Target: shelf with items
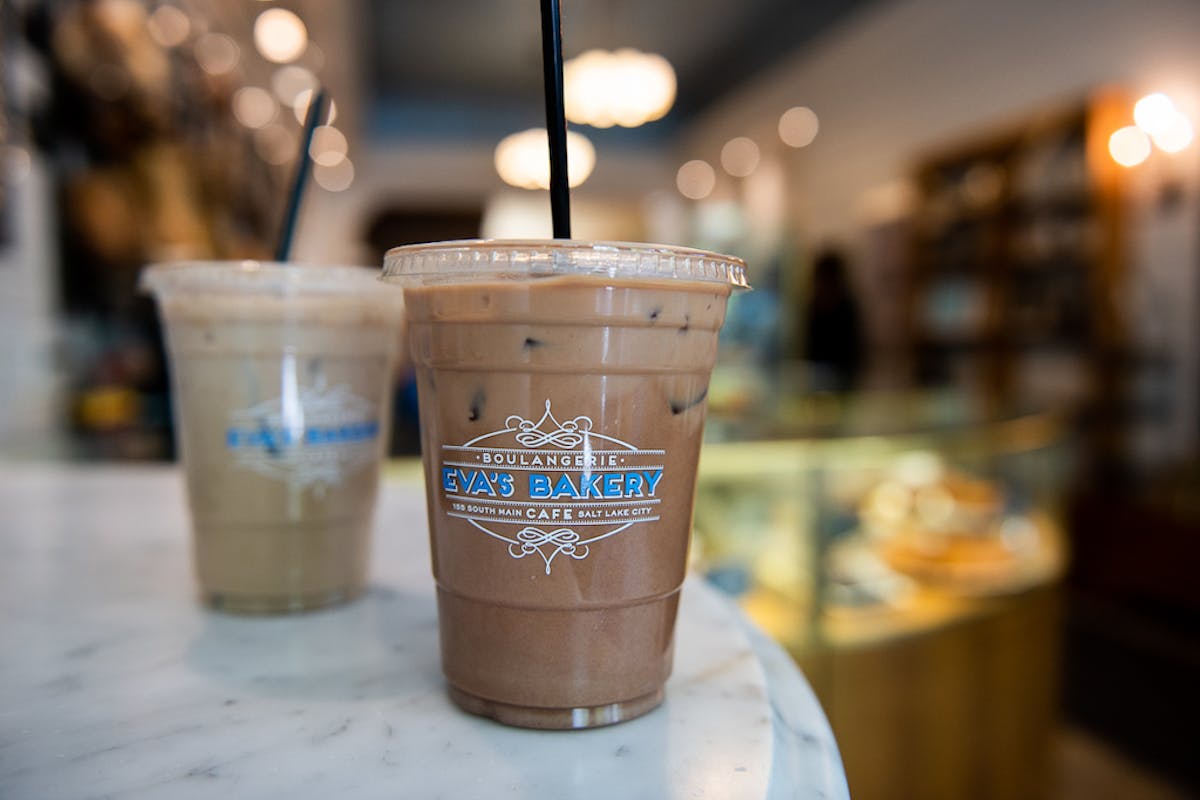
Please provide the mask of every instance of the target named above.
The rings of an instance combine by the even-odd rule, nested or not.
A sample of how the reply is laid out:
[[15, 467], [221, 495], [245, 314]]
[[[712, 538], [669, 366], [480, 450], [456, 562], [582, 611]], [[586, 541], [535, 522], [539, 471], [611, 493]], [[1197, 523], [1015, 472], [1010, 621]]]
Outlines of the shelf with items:
[[[1005, 405], [1018, 397], [1046, 405], [1079, 404], [1103, 406], [1121, 391], [1106, 354], [1120, 350], [1124, 337], [1114, 300], [1124, 276], [1122, 182], [1103, 149], [1117, 109], [1125, 107], [1120, 93], [1106, 93], [963, 145], [927, 156], [914, 171], [918, 197], [910, 246], [909, 283], [907, 293], [907, 334], [914, 377], [924, 385], [954, 384]], [[1045, 368], [1053, 360], [1063, 371]]]

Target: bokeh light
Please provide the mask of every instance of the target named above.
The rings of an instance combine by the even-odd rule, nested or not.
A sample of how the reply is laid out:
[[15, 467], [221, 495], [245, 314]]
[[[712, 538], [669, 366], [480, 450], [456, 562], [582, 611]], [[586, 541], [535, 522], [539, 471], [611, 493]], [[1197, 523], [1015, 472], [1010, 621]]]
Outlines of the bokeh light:
[[308, 152], [316, 164], [330, 167], [335, 166], [345, 159], [348, 151], [348, 142], [343, 133], [335, 127], [328, 125], [321, 125], [314, 129], [311, 143]]
[[1138, 100], [1134, 107], [1133, 113], [1136, 124], [1146, 133], [1153, 136], [1171, 127], [1173, 122], [1179, 115], [1174, 103], [1168, 96], [1160, 92], [1147, 95]]
[[[549, 145], [545, 128], [534, 128], [507, 136], [497, 145], [494, 155], [494, 165], [501, 178], [510, 185], [526, 189], [550, 189]], [[596, 158], [594, 146], [585, 136], [570, 130], [567, 134], [568, 168], [568, 185], [574, 188], [585, 182], [594, 169]]]
[[[314, 93], [314, 89], [305, 89], [298, 93], [291, 105], [295, 117], [298, 123], [304, 124]], [[331, 98], [327, 101], [325, 124], [332, 124], [337, 120], [338, 110], [336, 102]]]
[[238, 65], [240, 58], [240, 49], [232, 37], [219, 33], [206, 33], [198, 38], [193, 48], [193, 54], [199, 66], [207, 73], [211, 75], [223, 75], [232, 72]]
[[300, 93], [307, 90], [311, 94], [318, 82], [316, 76], [309, 70], [303, 67], [295, 65], [287, 65], [276, 70], [271, 79], [272, 88], [277, 99], [284, 105], [288, 107], [293, 107]]
[[778, 128], [779, 136], [784, 143], [793, 148], [800, 148], [809, 145], [816, 137], [819, 130], [819, 121], [817, 115], [808, 107], [800, 106], [788, 109], [780, 117]]
[[156, 43], [164, 47], [175, 47], [185, 42], [191, 31], [191, 23], [186, 13], [174, 6], [168, 5], [160, 5], [148, 18], [146, 23], [149, 34]]
[[1108, 145], [1110, 154], [1116, 163], [1126, 167], [1131, 167], [1141, 163], [1150, 155], [1151, 149], [1150, 139], [1142, 129], [1136, 126], [1126, 126], [1116, 131], [1110, 136]]
[[302, 20], [294, 13], [284, 8], [270, 8], [259, 14], [254, 25], [254, 42], [259, 53], [268, 60], [278, 63], [287, 63], [296, 59], [304, 53], [308, 41], [307, 30]]
[[659, 55], [645, 53], [629, 48], [623, 48], [616, 51], [589, 50], [564, 64], [564, 100], [567, 119], [572, 122], [603, 128], [619, 125], [623, 127], [635, 127], [663, 117], [674, 103], [677, 87], [674, 69], [666, 59]]
[[721, 165], [727, 173], [735, 177], [746, 177], [753, 173], [760, 161], [760, 150], [756, 143], [748, 137], [737, 137], [728, 141], [723, 147], [720, 154]]
[[355, 172], [352, 162], [346, 157], [333, 165], [318, 164], [314, 167], [313, 174], [314, 181], [323, 189], [333, 192], [340, 192], [349, 188], [353, 183], [355, 176]]
[[676, 183], [678, 190], [686, 197], [693, 200], [701, 200], [711, 194], [716, 184], [716, 174], [712, 166], [706, 161], [697, 159], [689, 161], [682, 165], [677, 172]]
[[261, 129], [273, 122], [278, 112], [278, 108], [274, 98], [266, 90], [259, 87], [249, 86], [240, 89], [234, 93], [232, 100], [232, 108], [235, 118], [246, 127], [253, 129]]
[[1194, 129], [1189, 119], [1181, 113], [1177, 113], [1173, 118], [1168, 126], [1161, 130], [1152, 134], [1153, 143], [1165, 152], [1172, 153], [1180, 152], [1188, 147], [1194, 139]]

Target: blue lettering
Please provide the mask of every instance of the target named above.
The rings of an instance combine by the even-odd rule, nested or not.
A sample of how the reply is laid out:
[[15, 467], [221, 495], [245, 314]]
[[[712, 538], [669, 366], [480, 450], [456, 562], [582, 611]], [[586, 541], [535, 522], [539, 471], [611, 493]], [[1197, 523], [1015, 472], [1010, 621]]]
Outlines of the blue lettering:
[[581, 490], [580, 495], [584, 498], [601, 498], [604, 496], [601, 484], [604, 477], [604, 473], [597, 473], [590, 476], [590, 479], [585, 483], [581, 482]]
[[442, 467], [442, 483], [444, 491], [451, 493], [458, 493], [458, 484], [455, 478], [457, 470], [451, 467]]
[[551, 498], [565, 497], [578, 498], [579, 494], [571, 480], [569, 474], [563, 474], [556, 483], [551, 494]]
[[549, 477], [547, 475], [536, 473], [529, 473], [529, 494], [532, 499], [544, 499], [549, 497], [551, 489]]
[[252, 437], [251, 442], [256, 446], [260, 446], [270, 451], [277, 451], [278, 448], [270, 430], [264, 426]]
[[649, 495], [653, 496], [657, 486], [662, 477], [663, 471], [660, 469], [652, 472], [647, 472], [641, 473], [645, 476]]
[[480, 471], [471, 471], [471, 477], [466, 490], [469, 494], [496, 496], [496, 493], [484, 473]]

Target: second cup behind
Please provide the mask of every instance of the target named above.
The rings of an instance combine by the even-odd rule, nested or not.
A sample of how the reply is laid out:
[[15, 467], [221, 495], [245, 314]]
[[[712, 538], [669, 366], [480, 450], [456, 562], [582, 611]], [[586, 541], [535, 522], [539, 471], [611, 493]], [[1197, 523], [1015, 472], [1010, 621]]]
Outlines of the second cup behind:
[[274, 613], [310, 609], [350, 599], [361, 593], [366, 583], [370, 534], [380, 465], [388, 435], [393, 370], [403, 311], [396, 293], [380, 291], [374, 271], [363, 268], [288, 265], [242, 262], [174, 264], [149, 267], [142, 281], [157, 296], [169, 344], [176, 431], [186, 475], [193, 527], [195, 566], [204, 600], [215, 607], [243, 613]]

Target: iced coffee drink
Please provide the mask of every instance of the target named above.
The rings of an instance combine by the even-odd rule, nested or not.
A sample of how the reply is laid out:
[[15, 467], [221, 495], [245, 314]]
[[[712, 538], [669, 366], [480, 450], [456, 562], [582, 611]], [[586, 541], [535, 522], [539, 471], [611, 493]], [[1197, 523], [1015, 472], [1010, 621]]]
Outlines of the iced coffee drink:
[[173, 264], [148, 268], [142, 283], [156, 294], [168, 339], [177, 437], [186, 474], [193, 529], [195, 566], [204, 599], [213, 606], [234, 612], [267, 613], [310, 609], [350, 599], [364, 590], [379, 466], [387, 436], [394, 360], [403, 307], [393, 292], [379, 292], [376, 272], [364, 268], [298, 266], [245, 262], [238, 264]]
[[695, 471], [704, 421], [706, 394], [728, 295], [745, 282], [741, 261], [702, 252], [645, 245], [607, 245], [564, 242], [482, 242], [400, 247], [389, 254], [384, 274], [404, 285], [413, 359], [417, 370], [434, 572], [437, 584], [443, 669], [455, 702], [470, 711], [523, 727], [570, 728], [608, 724], [637, 716], [658, 705], [671, 667], [674, 622], [689, 542]]

